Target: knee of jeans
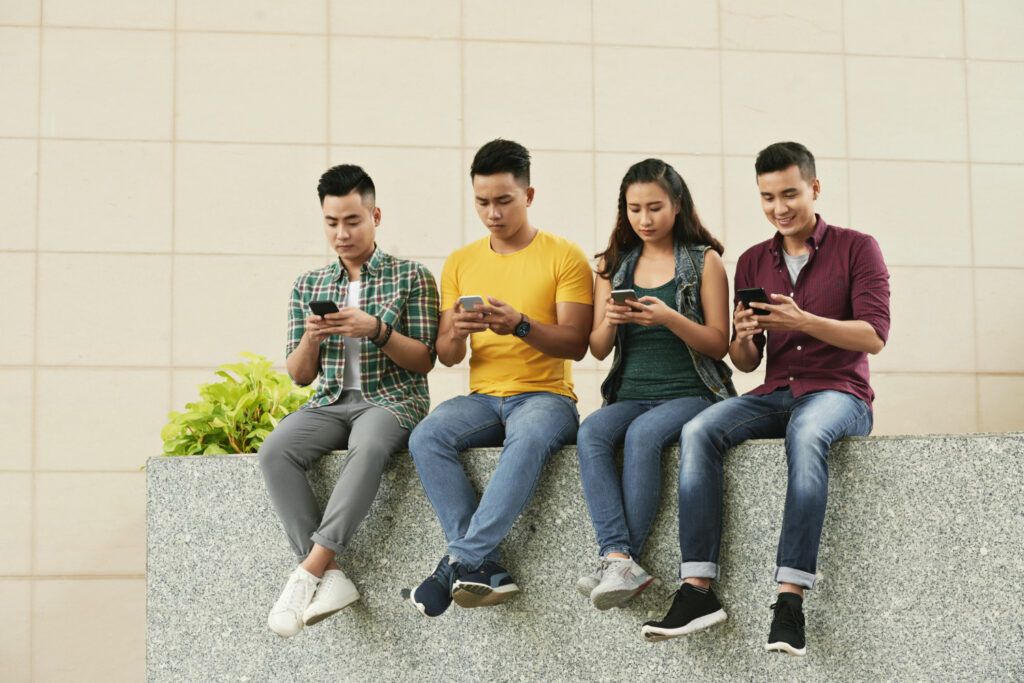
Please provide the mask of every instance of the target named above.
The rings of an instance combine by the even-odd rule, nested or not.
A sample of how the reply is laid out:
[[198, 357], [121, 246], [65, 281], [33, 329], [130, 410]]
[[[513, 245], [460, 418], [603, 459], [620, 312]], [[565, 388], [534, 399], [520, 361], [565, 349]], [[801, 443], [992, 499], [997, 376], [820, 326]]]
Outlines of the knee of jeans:
[[626, 432], [623, 444], [624, 450], [632, 457], [643, 456], [660, 458], [661, 454], [661, 443], [656, 442], [652, 439], [650, 434], [642, 431], [630, 428]]
[[706, 449], [709, 437], [706, 421], [699, 414], [684, 425], [680, 433], [679, 442], [681, 458], [684, 453], [691, 456]]
[[601, 444], [607, 440], [602, 433], [601, 425], [596, 424], [596, 420], [585, 419], [579, 428], [577, 436], [578, 454], [582, 457], [592, 457], [594, 454], [594, 449], [599, 448]]

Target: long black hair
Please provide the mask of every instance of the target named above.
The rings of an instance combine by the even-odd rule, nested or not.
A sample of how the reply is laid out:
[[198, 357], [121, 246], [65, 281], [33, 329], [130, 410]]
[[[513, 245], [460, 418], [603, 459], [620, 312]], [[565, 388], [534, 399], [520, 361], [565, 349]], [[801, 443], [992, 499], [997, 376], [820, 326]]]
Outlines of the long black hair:
[[615, 272], [625, 254], [642, 243], [629, 221], [626, 202], [626, 193], [631, 184], [656, 182], [680, 208], [675, 218], [673, 229], [673, 242], [677, 244], [707, 244], [721, 255], [725, 248], [702, 224], [697, 214], [689, 189], [677, 171], [670, 165], [659, 159], [649, 158], [635, 164], [628, 169], [620, 185], [616, 222], [606, 250], [594, 256], [604, 259], [604, 268], [598, 271], [598, 275], [607, 279]]

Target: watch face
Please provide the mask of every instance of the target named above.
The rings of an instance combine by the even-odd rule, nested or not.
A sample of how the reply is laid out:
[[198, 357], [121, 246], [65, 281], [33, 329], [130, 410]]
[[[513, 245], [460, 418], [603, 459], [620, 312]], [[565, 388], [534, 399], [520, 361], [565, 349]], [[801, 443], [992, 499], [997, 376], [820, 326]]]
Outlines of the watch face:
[[523, 320], [516, 325], [513, 332], [514, 336], [521, 338], [526, 337], [530, 330], [530, 324], [527, 320]]

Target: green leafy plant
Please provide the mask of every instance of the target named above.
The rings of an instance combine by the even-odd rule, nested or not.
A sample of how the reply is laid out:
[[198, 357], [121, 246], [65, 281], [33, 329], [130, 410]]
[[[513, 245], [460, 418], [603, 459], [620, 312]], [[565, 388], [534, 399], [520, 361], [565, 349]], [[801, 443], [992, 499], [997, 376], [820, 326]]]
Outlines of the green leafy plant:
[[186, 403], [185, 412], [171, 411], [168, 416], [170, 422], [160, 431], [164, 443], [163, 454], [168, 456], [205, 454], [254, 453], [283, 417], [296, 409], [311, 396], [313, 389], [297, 387], [287, 375], [271, 370], [273, 363], [262, 356], [247, 352], [241, 352], [250, 361], [221, 365], [215, 374], [225, 379], [220, 382], [199, 385], [200, 401]]

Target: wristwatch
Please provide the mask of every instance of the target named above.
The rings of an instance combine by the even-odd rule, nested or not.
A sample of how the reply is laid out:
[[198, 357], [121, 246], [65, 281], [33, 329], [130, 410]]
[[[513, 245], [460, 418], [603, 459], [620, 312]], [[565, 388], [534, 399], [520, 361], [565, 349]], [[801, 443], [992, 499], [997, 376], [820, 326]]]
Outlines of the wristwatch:
[[521, 314], [521, 319], [514, 328], [513, 333], [514, 336], [520, 338], [524, 338], [530, 333], [531, 325], [525, 314]]

